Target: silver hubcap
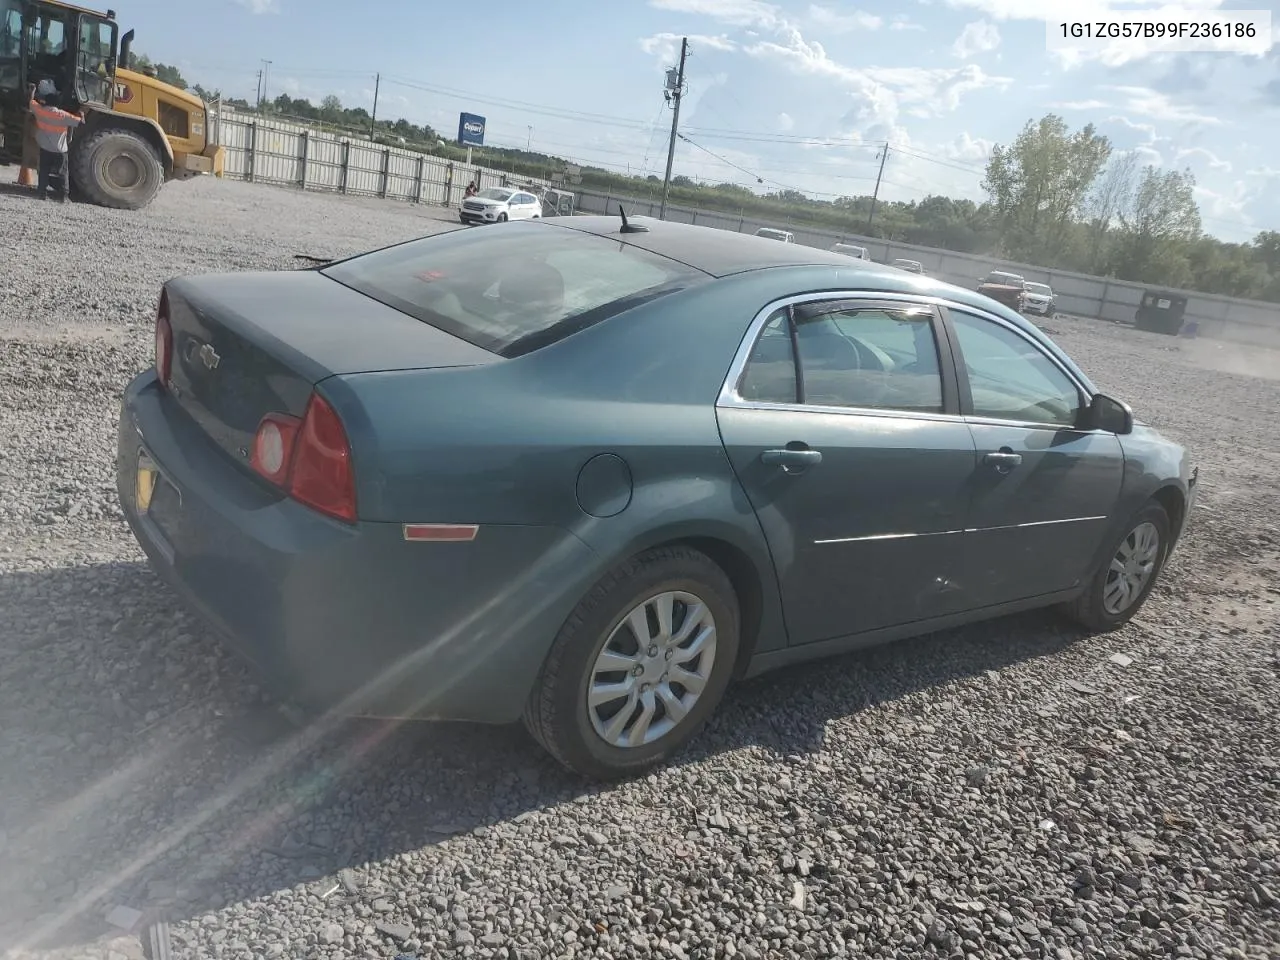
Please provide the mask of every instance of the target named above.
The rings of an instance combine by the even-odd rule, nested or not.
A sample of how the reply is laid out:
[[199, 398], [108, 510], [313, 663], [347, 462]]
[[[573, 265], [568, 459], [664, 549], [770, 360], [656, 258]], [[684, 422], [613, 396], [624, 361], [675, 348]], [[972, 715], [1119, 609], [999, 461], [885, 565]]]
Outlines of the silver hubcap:
[[1107, 613], [1117, 615], [1129, 609], [1141, 594], [1153, 575], [1160, 546], [1159, 532], [1152, 522], [1144, 522], [1131, 531], [1121, 544], [1110, 564], [1103, 595], [1103, 606]]
[[634, 607], [610, 634], [593, 665], [587, 691], [587, 710], [596, 733], [607, 743], [621, 748], [640, 747], [663, 737], [683, 721], [703, 693], [715, 662], [716, 624], [708, 607], [695, 595], [679, 590], [659, 594]]

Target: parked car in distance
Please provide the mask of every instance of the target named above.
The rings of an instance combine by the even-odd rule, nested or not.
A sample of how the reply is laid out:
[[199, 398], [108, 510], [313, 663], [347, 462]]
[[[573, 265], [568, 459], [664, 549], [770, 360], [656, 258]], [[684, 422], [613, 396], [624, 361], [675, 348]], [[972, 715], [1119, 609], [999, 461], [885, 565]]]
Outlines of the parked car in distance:
[[504, 222], [511, 220], [537, 219], [542, 217], [542, 203], [536, 196], [526, 191], [503, 187], [491, 187], [483, 190], [462, 202], [459, 215], [461, 222], [470, 224]]
[[1035, 313], [1047, 317], [1052, 317], [1055, 313], [1056, 298], [1050, 285], [1027, 281], [1025, 285], [1023, 311], [1027, 313]]
[[1026, 282], [1022, 276], [1001, 271], [991, 271], [980, 283], [977, 289], [978, 292], [1020, 313], [1024, 305]]
[[667, 758], [699, 730], [732, 681], [792, 663], [1031, 608], [1059, 605], [1092, 631], [1116, 628], [1140, 610], [1192, 513], [1198, 478], [1185, 450], [1138, 422], [1029, 320], [977, 293], [879, 265], [851, 272], [843, 255], [693, 225], [597, 216], [513, 223], [494, 231], [448, 231], [307, 270], [177, 277], [163, 285], [155, 323], [155, 363], [126, 386], [118, 426], [117, 492], [126, 518], [152, 565], [287, 703], [363, 716], [523, 723], [559, 762], [590, 777], [633, 775]]
[[755, 232], [755, 236], [787, 243], [794, 243], [794, 236], [792, 232], [774, 228], [762, 227]]
[[870, 254], [866, 247], [858, 245], [837, 242], [829, 249], [833, 252], [870, 262], [871, 258]]
[[923, 265], [918, 261], [907, 259], [898, 258], [891, 261], [890, 266], [912, 273], [922, 275], [924, 272]]

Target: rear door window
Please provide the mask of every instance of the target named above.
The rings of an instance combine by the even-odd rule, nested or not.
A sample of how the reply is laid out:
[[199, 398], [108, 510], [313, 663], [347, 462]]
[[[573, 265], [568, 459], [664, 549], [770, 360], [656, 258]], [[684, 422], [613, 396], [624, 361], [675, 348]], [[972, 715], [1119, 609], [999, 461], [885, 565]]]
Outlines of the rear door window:
[[359, 256], [324, 268], [321, 273], [378, 301], [499, 355], [510, 357], [528, 353], [632, 307], [709, 279], [706, 273], [615, 240], [523, 220], [500, 231], [460, 231], [424, 238]]

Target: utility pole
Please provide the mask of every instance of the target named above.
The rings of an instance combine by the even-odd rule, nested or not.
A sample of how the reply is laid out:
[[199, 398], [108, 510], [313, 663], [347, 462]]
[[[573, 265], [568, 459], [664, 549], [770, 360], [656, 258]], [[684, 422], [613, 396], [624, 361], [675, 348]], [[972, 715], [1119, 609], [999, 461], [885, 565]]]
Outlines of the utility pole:
[[887, 140], [880, 153], [880, 164], [870, 209], [865, 230], [869, 233], [873, 220], [877, 202], [879, 189], [889, 148]]
[[531, 152], [531, 145], [532, 135], [533, 129], [531, 125], [528, 125], [528, 135], [526, 149], [526, 153]]
[[659, 219], [665, 219], [665, 211], [669, 193], [677, 135], [681, 100], [683, 95], [685, 65], [687, 56], [688, 40], [682, 37], [680, 60], [673, 87], [669, 70], [667, 87], [664, 93], [668, 101], [673, 103], [673, 116], [665, 175], [662, 200], [660, 208]]
[[256, 107], [260, 112], [262, 104], [263, 88], [262, 89], [263, 79], [263, 71], [260, 69], [257, 73], [257, 88]]
[[373, 100], [373, 104], [369, 134], [369, 140], [373, 139], [376, 120], [376, 114], [380, 88], [380, 72], [375, 77], [375, 92]]
[[264, 65], [261, 74], [261, 81], [259, 101], [260, 110], [267, 101], [267, 89], [269, 73], [269, 68], [272, 62], [265, 59], [261, 61]]

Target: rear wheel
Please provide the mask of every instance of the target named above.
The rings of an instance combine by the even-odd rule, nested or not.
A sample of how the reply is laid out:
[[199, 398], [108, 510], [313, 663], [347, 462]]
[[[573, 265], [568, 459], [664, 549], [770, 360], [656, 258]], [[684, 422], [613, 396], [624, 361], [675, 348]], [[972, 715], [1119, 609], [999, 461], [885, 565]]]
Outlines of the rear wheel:
[[93, 132], [75, 152], [73, 160], [73, 178], [81, 194], [92, 203], [111, 208], [135, 210], [144, 207], [152, 201], [164, 183], [164, 168], [153, 147], [140, 136], [128, 130], [104, 129]]
[[724, 695], [738, 653], [739, 623], [737, 599], [727, 575], [705, 555], [686, 546], [655, 549], [633, 558], [606, 574], [577, 606], [557, 636], [526, 707], [524, 721], [532, 736], [564, 766], [589, 778], [608, 779], [639, 774], [668, 758], [694, 736]]
[[1104, 632], [1117, 628], [1132, 618], [1145, 602], [1156, 582], [1168, 555], [1170, 543], [1170, 524], [1167, 512], [1159, 503], [1151, 501], [1126, 524], [1126, 531], [1110, 549], [1107, 560], [1091, 579], [1085, 592], [1065, 609], [1069, 616], [1090, 630]]

